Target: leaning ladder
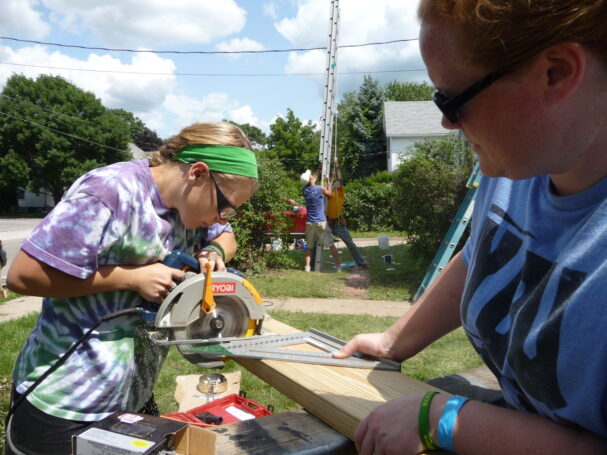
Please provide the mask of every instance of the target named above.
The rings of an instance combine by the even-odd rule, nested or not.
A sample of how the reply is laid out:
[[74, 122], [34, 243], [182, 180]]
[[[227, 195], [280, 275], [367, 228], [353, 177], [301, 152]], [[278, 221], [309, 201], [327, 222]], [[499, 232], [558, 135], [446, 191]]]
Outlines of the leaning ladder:
[[476, 162], [466, 185], [469, 188], [463, 201], [459, 208], [451, 225], [431, 263], [414, 297], [413, 302], [417, 300], [433, 282], [450, 260], [468, 224], [473, 211], [476, 192], [480, 182], [481, 173], [478, 162]]

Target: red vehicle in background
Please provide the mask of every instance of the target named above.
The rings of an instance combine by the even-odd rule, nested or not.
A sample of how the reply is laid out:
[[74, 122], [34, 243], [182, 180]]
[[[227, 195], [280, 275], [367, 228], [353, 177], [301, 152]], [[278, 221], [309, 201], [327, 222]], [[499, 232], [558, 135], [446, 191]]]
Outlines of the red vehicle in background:
[[292, 223], [289, 229], [289, 233], [296, 235], [300, 235], [305, 236], [307, 215], [307, 210], [305, 206], [299, 204], [295, 201], [289, 198], [285, 198], [285, 201], [289, 203], [291, 207], [289, 210], [285, 211], [285, 215], [291, 219]]
[[[305, 243], [303, 240], [305, 237], [307, 214], [307, 210], [305, 206], [298, 203], [295, 200], [288, 198], [283, 199], [290, 206], [281, 214], [287, 217], [288, 227], [284, 231], [281, 226], [280, 231], [274, 231], [275, 228], [270, 220], [266, 228], [270, 232], [265, 232], [265, 236], [274, 242], [273, 238], [278, 234], [283, 234], [288, 233], [294, 240], [294, 247], [297, 249], [301, 249]], [[278, 214], [274, 213], [266, 216], [271, 220], [275, 220]]]

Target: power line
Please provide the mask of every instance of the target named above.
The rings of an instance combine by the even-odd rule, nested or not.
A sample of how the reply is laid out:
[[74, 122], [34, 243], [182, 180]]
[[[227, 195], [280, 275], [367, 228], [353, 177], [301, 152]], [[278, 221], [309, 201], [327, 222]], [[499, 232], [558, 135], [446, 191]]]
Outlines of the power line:
[[[111, 48], [87, 46], [59, 43], [20, 39], [14, 37], [0, 36], [0, 39], [18, 42], [68, 48], [73, 48], [89, 50], [97, 50], [113, 52], [145, 53], [162, 54], [182, 54], [187, 55], [196, 54], [205, 55], [228, 54], [251, 54], [274, 53], [279, 53], [317, 50], [325, 50], [327, 47], [298, 48], [282, 49], [251, 50], [229, 51], [188, 51], [166, 50], [151, 50], [139, 49], [117, 48]], [[371, 46], [416, 41], [418, 38], [404, 39], [378, 42], [344, 45], [338, 47], [340, 48], [350, 48]]]
[[[4, 62], [0, 61], [0, 65], [16, 66], [38, 68], [61, 70], [90, 72], [107, 73], [159, 76], [188, 76], [211, 77], [278, 77], [301, 76], [322, 76], [324, 73], [173, 73], [151, 72], [91, 69], [71, 67], [59, 67], [40, 65], [12, 63], [13, 62]], [[340, 75], [349, 75], [370, 74], [389, 73], [412, 72], [426, 71], [426, 68], [419, 68], [417, 69], [406, 69], [388, 70], [341, 72]]]
[[0, 115], [2, 115], [25, 122], [39, 127], [44, 128], [59, 134], [78, 140], [109, 149], [121, 152], [125, 152], [125, 150], [118, 149], [110, 146], [93, 141], [70, 134], [38, 123], [33, 121], [16, 116], [2, 111], [0, 111]]

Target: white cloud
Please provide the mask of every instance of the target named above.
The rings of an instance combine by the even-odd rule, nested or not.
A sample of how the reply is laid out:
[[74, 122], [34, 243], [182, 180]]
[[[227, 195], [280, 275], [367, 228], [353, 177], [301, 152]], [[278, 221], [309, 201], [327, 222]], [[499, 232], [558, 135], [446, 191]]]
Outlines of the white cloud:
[[45, 6], [53, 11], [55, 19], [63, 28], [72, 32], [85, 28], [89, 29], [105, 43], [112, 46], [151, 47], [170, 45], [208, 43], [212, 41], [242, 31], [246, 21], [246, 11], [237, 4], [235, 0], [183, 0], [168, 2], [164, 0], [106, 0], [99, 2], [76, 0], [41, 0]]
[[164, 103], [164, 107], [171, 115], [179, 129], [195, 122], [206, 121], [214, 122], [224, 120], [222, 119], [232, 120], [239, 123], [248, 123], [262, 128], [266, 125], [254, 114], [253, 108], [249, 105], [241, 105], [238, 101], [233, 99], [226, 93], [215, 92], [207, 95], [200, 99], [193, 98], [189, 96], [172, 93], [168, 95]]
[[[255, 51], [264, 50], [265, 48], [262, 44], [254, 40], [247, 38], [236, 38], [229, 41], [224, 41], [217, 44], [217, 50], [227, 52], [248, 51]], [[229, 56], [236, 57], [244, 54], [226, 54]]]
[[35, 7], [39, 5], [39, 0], [2, 0], [0, 3], [0, 31], [2, 35], [15, 36], [15, 37], [33, 39], [44, 39], [50, 32], [50, 25], [44, 21], [40, 12], [35, 10]]
[[273, 2], [267, 2], [262, 5], [262, 10], [264, 15], [269, 17], [274, 20], [278, 19], [278, 11], [277, 5]]
[[[167, 94], [172, 91], [175, 84], [175, 77], [171, 75], [166, 76], [118, 73], [120, 72], [143, 73], [155, 72], [171, 74], [175, 69], [175, 65], [170, 59], [162, 58], [154, 54], [134, 54], [130, 63], [124, 63], [109, 55], [90, 54], [85, 61], [57, 52], [49, 53], [44, 46], [31, 46], [16, 50], [6, 47], [0, 47], [0, 61], [14, 64], [0, 65], [0, 90], [13, 73], [20, 73], [30, 78], [35, 78], [40, 74], [58, 75], [73, 83], [80, 88], [95, 94], [105, 106], [112, 108], [121, 108], [138, 114], [150, 111], [162, 103]], [[116, 71], [118, 72], [77, 71], [72, 68], [95, 70]], [[41, 67], [28, 66], [33, 62]]]
[[[376, 0], [372, 2], [365, 0], [349, 0], [340, 4], [339, 45], [345, 45], [417, 38], [419, 31], [416, 12], [417, 2], [398, 0]], [[376, 71], [388, 71], [400, 69], [415, 69], [424, 68], [419, 52], [418, 44], [416, 40], [409, 42], [353, 48], [339, 48], [337, 58], [338, 72], [368, 72], [380, 80], [395, 80], [399, 73], [372, 73]], [[275, 23], [276, 30], [295, 47], [323, 47], [327, 45], [328, 39], [329, 4], [324, 0], [300, 0], [295, 17], [283, 19]], [[285, 70], [288, 73], [321, 73], [325, 71], [326, 59], [326, 51], [310, 51], [290, 54]], [[358, 84], [361, 80], [351, 77], [342, 79], [342, 89], [353, 89], [347, 84]], [[425, 72], [400, 74], [408, 79], [423, 79]]]

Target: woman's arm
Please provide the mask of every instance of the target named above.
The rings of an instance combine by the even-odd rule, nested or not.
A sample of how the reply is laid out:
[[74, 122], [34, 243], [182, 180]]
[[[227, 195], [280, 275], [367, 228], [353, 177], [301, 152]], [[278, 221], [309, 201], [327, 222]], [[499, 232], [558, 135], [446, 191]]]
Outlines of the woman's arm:
[[335, 357], [342, 358], [358, 352], [389, 358], [398, 361], [402, 361], [416, 354], [432, 342], [460, 326], [461, 322], [460, 313], [460, 302], [463, 291], [466, 272], [466, 268], [460, 253], [458, 253], [416, 303], [398, 320], [387, 330], [380, 334], [366, 334], [358, 335], [345, 345]]
[[144, 299], [158, 303], [162, 302], [176, 281], [183, 279], [184, 272], [158, 263], [134, 266], [100, 266], [90, 277], [83, 279], [75, 277], [60, 271], [38, 260], [21, 249], [11, 264], [7, 277], [7, 287], [12, 291], [27, 295], [56, 298], [63, 298], [76, 297], [101, 292], [120, 290], [129, 290], [139, 293]]
[[225, 271], [226, 269], [225, 263], [231, 260], [235, 255], [237, 248], [237, 244], [235, 236], [232, 232], [226, 232], [224, 231], [211, 241], [219, 244], [225, 253], [225, 262], [222, 258], [216, 251], [203, 249], [197, 256], [202, 271], [206, 262], [212, 262], [211, 266], [213, 270], [221, 271]]
[[[607, 453], [607, 441], [587, 431], [566, 426], [535, 414], [526, 414], [476, 401], [470, 401], [463, 406], [456, 420], [453, 432], [453, 447], [458, 455], [508, 455], [517, 454], [540, 455], [552, 454], [557, 455], [595, 455]], [[423, 450], [419, 433], [418, 420], [419, 409], [422, 397], [418, 395], [410, 395], [389, 402], [373, 410], [360, 424], [355, 433], [355, 443], [361, 455], [418, 454]], [[437, 434], [438, 420], [449, 395], [440, 393], [432, 400], [429, 417], [429, 429], [435, 443], [438, 443]]]

